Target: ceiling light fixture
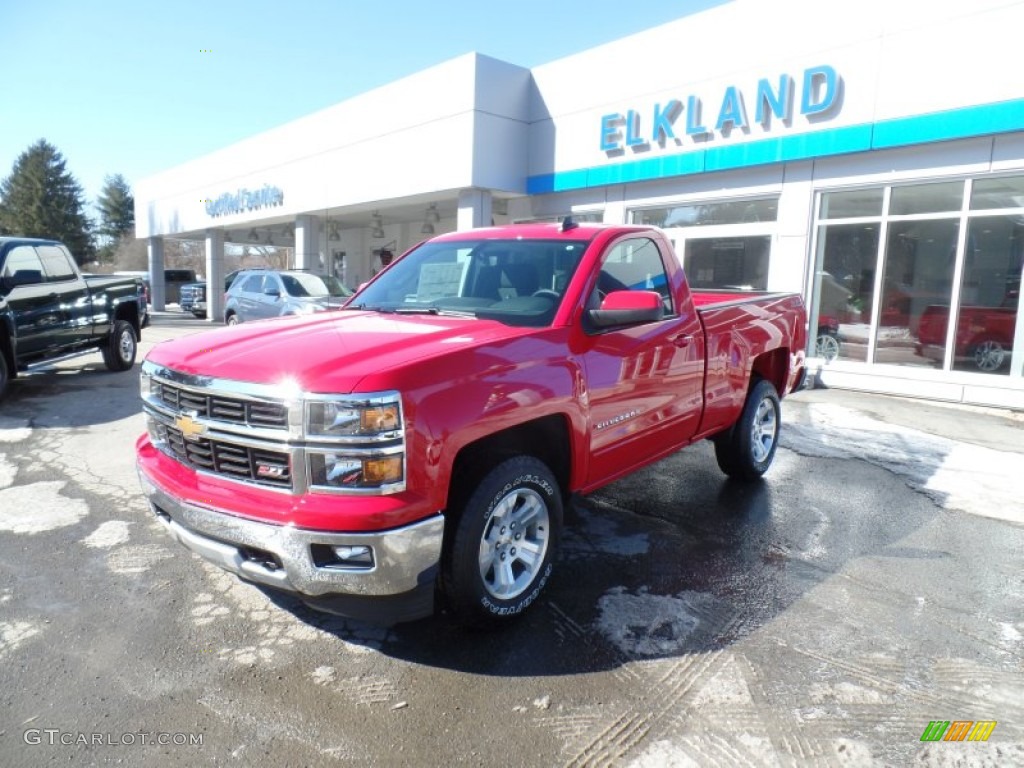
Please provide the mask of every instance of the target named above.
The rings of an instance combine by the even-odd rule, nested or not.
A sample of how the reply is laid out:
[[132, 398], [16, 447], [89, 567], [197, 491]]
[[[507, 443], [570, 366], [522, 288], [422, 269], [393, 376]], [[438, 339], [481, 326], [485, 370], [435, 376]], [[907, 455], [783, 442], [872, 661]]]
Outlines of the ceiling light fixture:
[[423, 224], [420, 230], [421, 234], [431, 235], [435, 233], [435, 229], [433, 224], [428, 220], [423, 223]]
[[436, 208], [436, 204], [432, 203], [427, 209], [425, 217], [425, 221], [431, 224], [437, 224], [440, 220], [440, 216]]
[[251, 228], [248, 234], [248, 239], [253, 242], [257, 242], [259, 238], [258, 234], [255, 228]]

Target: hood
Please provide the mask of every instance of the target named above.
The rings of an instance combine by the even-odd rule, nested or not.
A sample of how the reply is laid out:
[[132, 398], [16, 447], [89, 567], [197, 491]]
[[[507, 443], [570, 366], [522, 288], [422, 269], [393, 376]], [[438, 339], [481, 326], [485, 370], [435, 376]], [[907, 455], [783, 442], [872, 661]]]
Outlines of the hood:
[[354, 391], [365, 376], [395, 369], [426, 357], [440, 357], [450, 352], [528, 335], [538, 329], [506, 326], [496, 321], [420, 315], [413, 316], [342, 310], [303, 316], [277, 318], [203, 332], [158, 344], [147, 356], [147, 360], [183, 373], [259, 383], [297, 386], [305, 391], [342, 394]]

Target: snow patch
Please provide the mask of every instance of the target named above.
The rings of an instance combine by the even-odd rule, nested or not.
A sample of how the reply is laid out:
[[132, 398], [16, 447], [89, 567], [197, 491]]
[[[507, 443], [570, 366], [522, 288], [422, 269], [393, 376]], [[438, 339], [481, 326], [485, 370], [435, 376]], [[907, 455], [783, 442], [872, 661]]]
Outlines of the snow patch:
[[1000, 622], [1001, 634], [1001, 641], [1004, 647], [1009, 649], [1013, 649], [1021, 643], [1022, 635], [1012, 623]]
[[332, 683], [336, 680], [336, 671], [334, 667], [330, 666], [320, 666], [315, 669], [311, 675], [312, 678], [315, 684], [320, 685], [325, 685]]
[[622, 587], [615, 587], [599, 599], [600, 616], [597, 621], [598, 628], [603, 636], [627, 655], [646, 656], [673, 654], [681, 651], [700, 622], [699, 618], [693, 613], [694, 601], [707, 599], [699, 593], [682, 593], [678, 596], [652, 595], [643, 590], [637, 594], [630, 594]]
[[858, 411], [834, 404], [811, 403], [807, 409], [808, 421], [788, 423], [781, 437], [781, 445], [800, 454], [825, 458], [854, 458], [885, 468], [906, 479], [911, 487], [923, 491], [943, 507], [1024, 524], [1024, 506], [1014, 480], [1019, 472], [1020, 455], [957, 442], [910, 428], [879, 421]]
[[122, 521], [109, 521], [100, 525], [94, 532], [80, 542], [89, 548], [109, 548], [127, 542], [129, 538], [129, 523]]
[[13, 484], [17, 471], [17, 467], [12, 463], [7, 461], [6, 454], [0, 453], [0, 489], [7, 488]]
[[161, 546], [156, 545], [127, 546], [113, 551], [107, 557], [107, 566], [112, 572], [120, 574], [135, 574], [145, 572], [154, 564], [161, 560], [172, 557], [171, 553]]
[[39, 634], [41, 630], [39, 626], [27, 621], [15, 621], [13, 622], [0, 622], [0, 659], [4, 658], [7, 654], [15, 650], [32, 637]]
[[66, 483], [62, 481], [47, 481], [0, 490], [0, 531], [9, 531], [14, 533], [35, 534], [77, 524], [89, 511], [85, 500], [65, 497], [59, 493]]
[[683, 750], [667, 740], [661, 740], [650, 745], [639, 757], [629, 764], [629, 768], [701, 768], [702, 763], [693, 759]]
[[0, 416], [0, 443], [13, 443], [22, 441], [28, 438], [32, 432], [28, 420]]

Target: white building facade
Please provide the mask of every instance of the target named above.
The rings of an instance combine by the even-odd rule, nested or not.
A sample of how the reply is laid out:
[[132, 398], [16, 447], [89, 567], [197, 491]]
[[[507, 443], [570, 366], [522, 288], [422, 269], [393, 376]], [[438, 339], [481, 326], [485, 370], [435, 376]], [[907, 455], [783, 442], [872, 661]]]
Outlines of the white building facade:
[[[372, 275], [380, 248], [401, 252], [434, 232], [565, 216], [609, 222], [654, 224], [667, 230], [695, 287], [795, 291], [805, 295], [811, 316], [812, 364], [824, 385], [1024, 409], [1024, 326], [1020, 290], [1024, 235], [1024, 82], [1015, 71], [1016, 35], [1024, 25], [1024, 1], [845, 3], [735, 1], [531, 70], [476, 54], [460, 57], [138, 183], [136, 191], [137, 235], [149, 239], [151, 273], [160, 274], [164, 237], [203, 237], [207, 243], [207, 276], [215, 284], [222, 279], [224, 242], [294, 244], [297, 266], [335, 273], [353, 287]], [[211, 319], [221, 318], [220, 295], [211, 290]]]

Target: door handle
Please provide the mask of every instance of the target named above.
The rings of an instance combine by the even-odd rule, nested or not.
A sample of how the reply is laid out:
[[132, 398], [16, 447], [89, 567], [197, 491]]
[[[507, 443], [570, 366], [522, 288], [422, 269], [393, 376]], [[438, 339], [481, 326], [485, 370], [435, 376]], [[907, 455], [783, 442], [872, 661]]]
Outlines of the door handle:
[[692, 342], [694, 338], [692, 334], [680, 334], [671, 338], [671, 342], [676, 346], [682, 348], [689, 346]]

